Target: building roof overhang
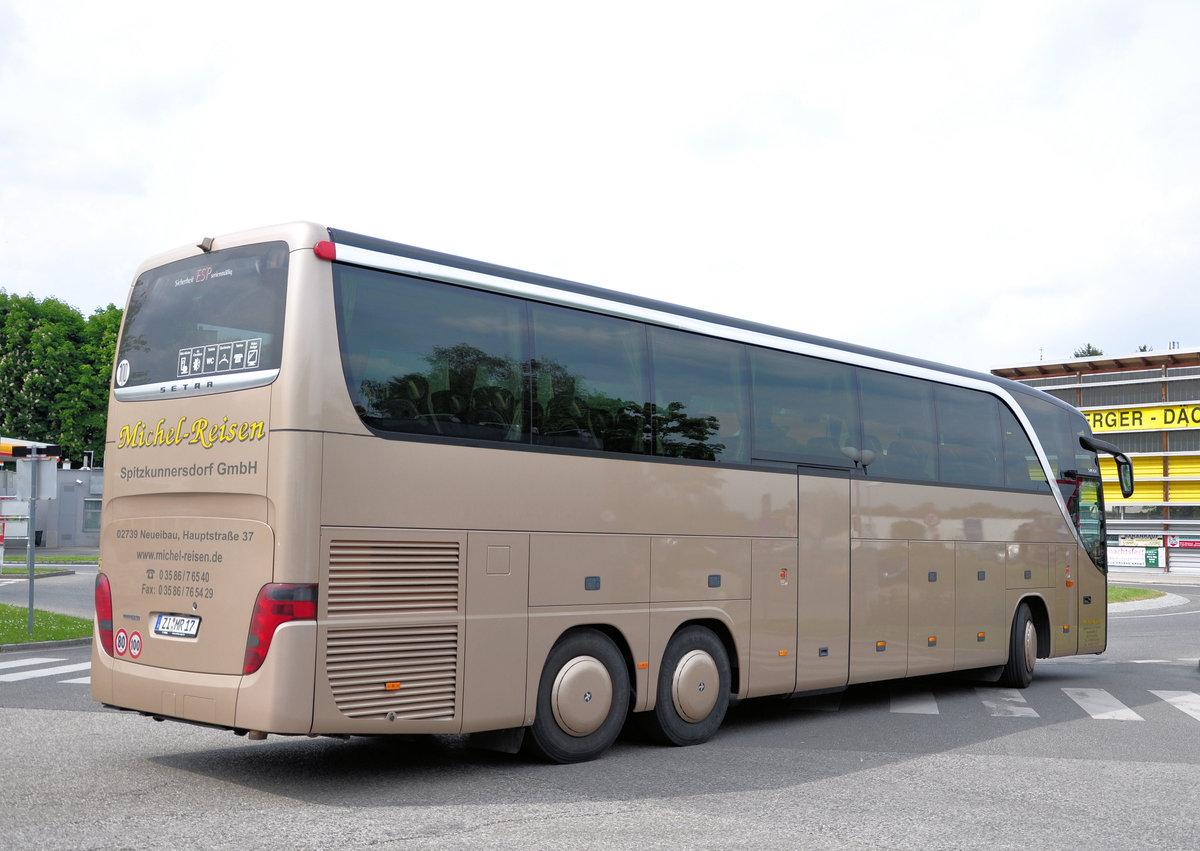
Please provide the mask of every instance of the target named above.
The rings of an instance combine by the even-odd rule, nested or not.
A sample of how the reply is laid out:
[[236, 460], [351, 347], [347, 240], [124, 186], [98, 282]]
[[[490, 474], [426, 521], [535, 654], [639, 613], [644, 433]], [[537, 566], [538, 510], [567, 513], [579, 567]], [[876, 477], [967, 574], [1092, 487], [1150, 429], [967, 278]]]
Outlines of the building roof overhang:
[[1120, 356], [1099, 355], [1054, 363], [1040, 362], [1030, 364], [992, 368], [992, 375], [1015, 380], [1044, 377], [1063, 377], [1075, 375], [1108, 372], [1118, 372], [1141, 369], [1200, 365], [1200, 348], [1194, 349], [1176, 349], [1165, 352], [1141, 352]]

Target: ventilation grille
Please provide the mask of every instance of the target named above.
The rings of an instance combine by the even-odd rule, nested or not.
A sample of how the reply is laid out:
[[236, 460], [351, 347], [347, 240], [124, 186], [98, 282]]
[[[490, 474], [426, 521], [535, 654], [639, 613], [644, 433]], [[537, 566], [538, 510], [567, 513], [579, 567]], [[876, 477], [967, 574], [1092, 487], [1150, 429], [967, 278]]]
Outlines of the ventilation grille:
[[402, 613], [457, 613], [459, 602], [459, 572], [460, 548], [458, 542], [342, 541], [333, 541], [330, 545], [328, 615], [382, 615]]
[[397, 720], [454, 719], [456, 707], [458, 628], [453, 624], [361, 629], [330, 629], [327, 641], [326, 668], [335, 703], [343, 714], [353, 718], [385, 718], [391, 715]]

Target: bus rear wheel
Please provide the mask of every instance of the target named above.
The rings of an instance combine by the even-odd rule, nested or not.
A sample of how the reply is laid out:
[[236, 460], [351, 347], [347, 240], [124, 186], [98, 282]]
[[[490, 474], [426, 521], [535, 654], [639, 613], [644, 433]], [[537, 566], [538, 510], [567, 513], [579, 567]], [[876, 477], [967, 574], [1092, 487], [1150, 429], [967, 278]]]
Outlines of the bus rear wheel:
[[1032, 682], [1036, 662], [1038, 641], [1037, 630], [1028, 604], [1023, 602], [1019, 606], [1014, 616], [1010, 640], [1009, 657], [1001, 679], [1003, 685], [1015, 688], [1025, 688]]
[[672, 637], [664, 653], [658, 680], [655, 709], [644, 718], [650, 734], [662, 743], [683, 746], [703, 743], [714, 735], [722, 723], [729, 705], [731, 684], [731, 667], [725, 646], [712, 630], [693, 624], [681, 630]]
[[556, 763], [572, 763], [594, 759], [610, 747], [622, 729], [629, 708], [630, 694], [629, 674], [622, 654], [612, 639], [597, 630], [585, 629], [570, 633], [559, 639], [548, 656], [540, 678], [535, 718], [530, 730], [532, 747], [543, 757]]

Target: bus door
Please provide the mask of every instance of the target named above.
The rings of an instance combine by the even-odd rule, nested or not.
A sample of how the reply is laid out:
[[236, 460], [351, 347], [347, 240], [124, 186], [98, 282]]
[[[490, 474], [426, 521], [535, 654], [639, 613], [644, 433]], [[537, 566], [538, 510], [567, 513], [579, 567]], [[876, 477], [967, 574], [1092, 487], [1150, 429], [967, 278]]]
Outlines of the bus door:
[[798, 511], [794, 511], [798, 558], [795, 577], [798, 595], [797, 618], [796, 692], [845, 686], [848, 679], [850, 643], [850, 540], [851, 536], [850, 479], [848, 475], [799, 467], [797, 501]]
[[1052, 581], [1055, 586], [1051, 612], [1052, 656], [1072, 655], [1077, 652], [1078, 630], [1078, 581], [1079, 569], [1078, 548], [1074, 545], [1056, 545], [1052, 558]]
[[1098, 478], [1085, 477], [1080, 479], [1077, 503], [1077, 526], [1086, 547], [1085, 554], [1080, 556], [1076, 580], [1078, 615], [1077, 653], [1099, 653], [1105, 650], [1107, 641], [1107, 576], [1106, 571], [1107, 551], [1106, 536], [1103, 522], [1104, 512], [1102, 484]]
[[852, 504], [853, 530], [850, 549], [849, 625], [850, 629], [849, 683], [858, 683], [905, 677], [908, 666], [909, 622], [909, 540], [896, 535], [896, 530], [905, 528], [895, 515], [897, 507], [905, 504], [907, 486], [867, 479], [853, 482], [854, 499]]

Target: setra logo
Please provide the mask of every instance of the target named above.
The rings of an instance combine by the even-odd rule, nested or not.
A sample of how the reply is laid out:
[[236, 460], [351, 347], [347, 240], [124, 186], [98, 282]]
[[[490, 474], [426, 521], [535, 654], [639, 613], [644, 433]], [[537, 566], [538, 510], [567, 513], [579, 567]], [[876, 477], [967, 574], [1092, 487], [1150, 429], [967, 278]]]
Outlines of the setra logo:
[[244, 443], [262, 440], [265, 436], [265, 421], [231, 421], [225, 416], [219, 422], [200, 417], [190, 420], [185, 416], [180, 418], [176, 424], [168, 426], [166, 418], [161, 418], [154, 424], [141, 421], [121, 427], [117, 443], [117, 449], [179, 446], [183, 445], [196, 446], [208, 449], [218, 444], [229, 443]]

